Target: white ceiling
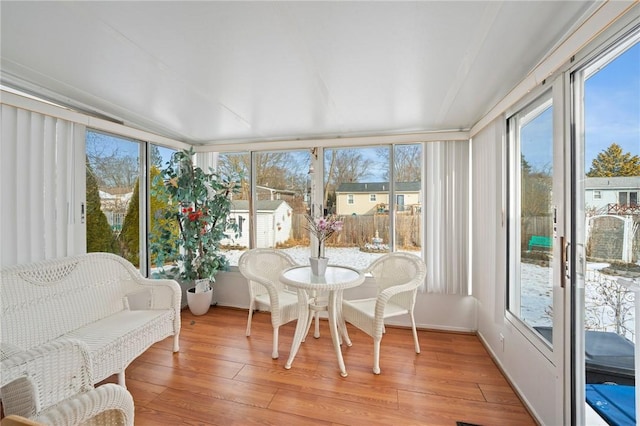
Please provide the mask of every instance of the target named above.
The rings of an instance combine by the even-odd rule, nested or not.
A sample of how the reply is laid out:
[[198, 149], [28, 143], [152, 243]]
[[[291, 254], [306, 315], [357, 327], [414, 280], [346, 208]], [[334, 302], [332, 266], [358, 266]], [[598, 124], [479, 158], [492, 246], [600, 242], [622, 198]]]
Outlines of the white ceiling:
[[310, 138], [403, 133], [424, 131], [469, 129], [528, 74], [593, 7], [593, 2], [573, 1], [362, 2], [15, 2], [1, 1], [1, 65], [3, 82], [57, 94], [59, 100], [86, 105], [135, 127], [193, 144], [224, 143], [235, 141]]

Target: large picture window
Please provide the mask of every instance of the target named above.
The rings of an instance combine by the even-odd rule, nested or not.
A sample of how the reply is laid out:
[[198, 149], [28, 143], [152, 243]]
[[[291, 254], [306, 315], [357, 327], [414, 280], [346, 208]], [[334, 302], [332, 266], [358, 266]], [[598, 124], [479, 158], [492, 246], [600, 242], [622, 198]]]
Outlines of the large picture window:
[[[335, 263], [364, 268], [374, 259], [385, 253], [396, 250], [409, 251], [419, 255], [422, 247], [422, 185], [421, 181], [422, 143], [411, 144], [345, 148], [326, 148], [318, 171], [313, 170], [312, 155], [317, 149], [218, 153], [215, 157], [217, 169], [220, 175], [241, 175], [241, 191], [233, 196], [232, 210], [229, 220], [237, 225], [237, 232], [230, 232], [220, 245], [231, 266], [236, 266], [240, 255], [249, 248], [273, 248], [285, 250], [300, 264], [308, 263], [310, 240], [305, 215], [337, 215], [345, 224], [344, 230], [334, 235], [326, 244], [325, 254]], [[172, 256], [177, 256], [179, 250], [175, 245], [178, 232], [176, 225], [161, 218], [160, 192], [165, 188], [156, 178], [176, 150], [111, 134], [90, 130], [86, 133], [87, 185], [88, 251], [107, 251], [119, 254], [138, 266], [145, 275], [157, 276], [157, 257], [160, 252], [166, 254], [162, 264], [172, 264]], [[149, 170], [149, 176], [141, 176], [141, 170]]]

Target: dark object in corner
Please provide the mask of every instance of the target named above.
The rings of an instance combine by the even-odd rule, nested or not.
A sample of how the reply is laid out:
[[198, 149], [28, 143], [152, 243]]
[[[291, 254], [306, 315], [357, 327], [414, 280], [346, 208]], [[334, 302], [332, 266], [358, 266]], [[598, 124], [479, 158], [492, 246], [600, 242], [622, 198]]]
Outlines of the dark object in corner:
[[[585, 359], [586, 381], [587, 384], [598, 383], [612, 382], [622, 385], [635, 385], [634, 344], [627, 339], [613, 332], [585, 331]], [[552, 341], [552, 331], [551, 327], [538, 326], [533, 328], [538, 331], [542, 336], [550, 342]]]

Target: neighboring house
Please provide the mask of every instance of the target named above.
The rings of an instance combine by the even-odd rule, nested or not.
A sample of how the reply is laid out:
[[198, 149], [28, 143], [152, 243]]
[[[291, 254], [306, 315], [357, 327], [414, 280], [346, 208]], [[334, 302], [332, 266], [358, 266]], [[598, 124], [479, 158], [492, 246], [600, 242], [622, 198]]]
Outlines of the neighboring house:
[[113, 232], [119, 232], [122, 228], [123, 223], [127, 212], [129, 203], [132, 197], [133, 193], [130, 188], [112, 188], [110, 193], [102, 190], [99, 191], [101, 209], [105, 215], [109, 224]]
[[[256, 247], [265, 248], [274, 248], [278, 243], [282, 243], [289, 239], [291, 235], [292, 219], [292, 209], [288, 203], [282, 200], [258, 200], [256, 208], [257, 210], [257, 222]], [[222, 244], [229, 245], [236, 245], [244, 247], [249, 247], [249, 225], [250, 221], [249, 202], [246, 200], [236, 200], [232, 202], [231, 211], [229, 218], [237, 223], [238, 227], [238, 234], [236, 238], [231, 232], [228, 239], [222, 241]]]
[[[336, 215], [370, 215], [376, 213], [381, 213], [388, 212], [389, 206], [389, 182], [370, 182], [366, 183], [342, 183], [336, 191]], [[395, 184], [395, 201], [397, 211], [417, 212], [421, 207], [422, 199], [422, 195], [420, 191], [420, 182], [400, 182]]]
[[618, 208], [633, 207], [637, 208], [638, 204], [638, 197], [640, 190], [640, 176], [635, 176], [631, 177], [587, 177], [585, 181], [585, 197], [584, 201], [587, 208], [591, 208], [602, 214], [608, 212], [612, 207], [617, 210]]

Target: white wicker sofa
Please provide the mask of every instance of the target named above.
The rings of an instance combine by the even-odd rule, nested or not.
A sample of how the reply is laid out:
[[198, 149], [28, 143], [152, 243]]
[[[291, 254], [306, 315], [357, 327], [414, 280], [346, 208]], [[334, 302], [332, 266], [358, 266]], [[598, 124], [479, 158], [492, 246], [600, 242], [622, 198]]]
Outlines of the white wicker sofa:
[[1, 333], [0, 338], [4, 345], [11, 345], [21, 350], [27, 350], [58, 339], [69, 338], [83, 341], [88, 349], [95, 384], [117, 373], [119, 385], [125, 386], [125, 368], [137, 357], [153, 344], [173, 334], [173, 352], [179, 351], [181, 292], [178, 283], [172, 280], [153, 280], [144, 278], [130, 262], [116, 255], [105, 253], [91, 253], [82, 255], [3, 268], [0, 272]]

